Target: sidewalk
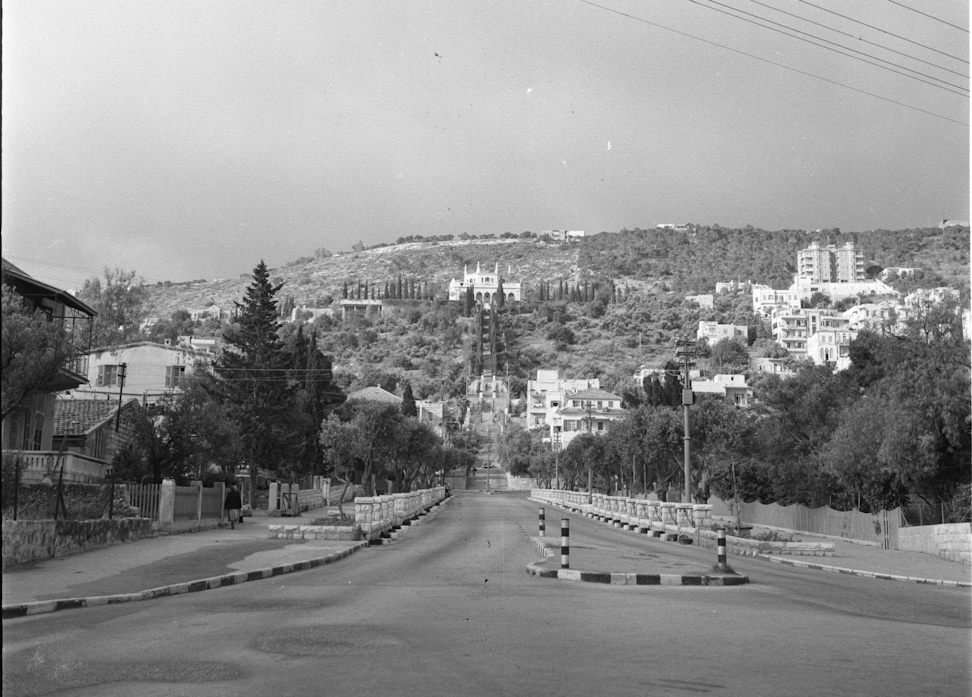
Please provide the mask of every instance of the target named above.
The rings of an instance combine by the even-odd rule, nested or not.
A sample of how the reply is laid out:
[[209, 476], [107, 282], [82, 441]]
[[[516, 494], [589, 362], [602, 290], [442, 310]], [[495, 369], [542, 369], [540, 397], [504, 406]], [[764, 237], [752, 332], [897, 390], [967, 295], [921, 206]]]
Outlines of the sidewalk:
[[757, 555], [762, 559], [777, 563], [888, 580], [966, 587], [972, 587], [972, 565], [953, 561], [927, 553], [899, 550], [883, 550], [878, 547], [799, 532], [792, 533], [793, 541], [827, 542], [836, 544], [834, 556], [813, 558], [778, 555]]
[[[2, 575], [2, 601], [4, 618], [34, 613], [15, 611], [14, 606], [43, 603], [31, 610], [41, 613], [56, 600], [106, 598], [121, 602], [201, 589], [188, 587], [191, 582], [208, 580], [207, 588], [233, 584], [286, 572], [282, 568], [296, 566], [307, 568], [339, 559], [365, 546], [366, 542], [314, 540], [303, 541], [267, 539], [268, 524], [305, 524], [338, 509], [334, 507], [308, 510], [299, 517], [248, 517], [233, 530], [228, 526], [192, 533], [175, 534], [130, 542], [4, 571]], [[107, 601], [83, 604], [107, 604]]]

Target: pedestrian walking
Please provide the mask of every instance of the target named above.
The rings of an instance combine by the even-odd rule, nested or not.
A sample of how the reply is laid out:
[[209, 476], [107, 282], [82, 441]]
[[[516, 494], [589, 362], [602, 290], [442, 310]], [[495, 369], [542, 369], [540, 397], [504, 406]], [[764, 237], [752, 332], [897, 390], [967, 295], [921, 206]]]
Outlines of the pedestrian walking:
[[233, 485], [227, 494], [224, 505], [224, 509], [227, 510], [229, 519], [231, 524], [231, 529], [235, 529], [235, 523], [239, 518], [242, 507], [242, 499], [236, 485]]

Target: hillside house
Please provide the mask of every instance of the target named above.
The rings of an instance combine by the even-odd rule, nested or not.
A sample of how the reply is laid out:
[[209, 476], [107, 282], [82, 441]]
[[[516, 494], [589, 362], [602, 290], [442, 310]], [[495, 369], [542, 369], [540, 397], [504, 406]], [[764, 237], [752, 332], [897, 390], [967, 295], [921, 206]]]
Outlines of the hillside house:
[[686, 300], [696, 303], [700, 308], [707, 309], [712, 309], [714, 306], [714, 296], [711, 294], [700, 294], [702, 295], [686, 296]]
[[584, 230], [544, 230], [540, 233], [540, 237], [547, 237], [553, 241], [562, 242], [584, 238], [586, 235]]
[[114, 398], [136, 397], [146, 404], [153, 404], [165, 395], [181, 390], [182, 381], [185, 376], [199, 370], [211, 371], [213, 355], [207, 351], [181, 346], [162, 345], [150, 342], [139, 342], [120, 346], [98, 349], [88, 354], [87, 377], [88, 383], [84, 390], [70, 396], [80, 398], [93, 394], [102, 394]]
[[897, 324], [900, 316], [899, 307], [896, 303], [886, 301], [879, 303], [864, 303], [853, 306], [842, 313], [842, 317], [848, 320], [848, 328], [855, 330], [862, 330], [881, 331], [894, 328]]
[[567, 448], [572, 440], [583, 433], [590, 433], [594, 435], [602, 435], [608, 431], [611, 423], [623, 419], [626, 413], [622, 406], [622, 397], [597, 388], [569, 393], [554, 417], [562, 426], [561, 448]]
[[789, 357], [783, 358], [753, 357], [750, 360], [750, 370], [755, 372], [779, 375], [784, 378], [795, 375], [793, 368], [793, 360]]
[[559, 442], [562, 426], [558, 413], [564, 404], [568, 394], [599, 387], [599, 379], [560, 379], [558, 370], [538, 370], [536, 379], [527, 381], [527, 429], [544, 428], [547, 432], [545, 440], [554, 443]]
[[821, 327], [807, 338], [807, 357], [818, 365], [829, 365], [837, 370], [843, 370], [850, 367], [851, 363], [849, 353], [850, 342], [857, 338], [859, 332], [849, 329], [845, 326], [840, 328], [832, 327]]
[[748, 343], [748, 327], [744, 325], [721, 324], [713, 321], [699, 321], [697, 333], [697, 339], [707, 339], [710, 345], [711, 345], [723, 339], [740, 339], [744, 345]]
[[204, 308], [190, 311], [190, 318], [194, 321], [203, 321], [209, 319], [213, 319], [220, 321], [230, 318], [230, 313], [222, 308], [217, 304], [213, 303]]
[[775, 309], [800, 308], [800, 294], [795, 290], [776, 290], [764, 284], [753, 284], [752, 289], [753, 312], [769, 318]]
[[724, 398], [736, 406], [742, 408], [750, 406], [753, 390], [746, 383], [745, 376], [740, 374], [716, 374], [710, 379], [691, 380], [691, 388], [695, 393], [704, 394], [713, 394]]

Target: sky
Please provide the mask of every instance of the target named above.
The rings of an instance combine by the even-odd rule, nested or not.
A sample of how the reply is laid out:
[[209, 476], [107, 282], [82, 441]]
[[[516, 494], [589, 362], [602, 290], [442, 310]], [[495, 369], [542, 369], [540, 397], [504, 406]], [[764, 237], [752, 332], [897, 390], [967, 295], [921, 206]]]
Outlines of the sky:
[[[943, 218], [969, 220], [969, 9], [966, 0], [462, 0], [196, 0], [188, 3], [165, 0], [3, 0], [2, 244], [3, 256], [44, 282], [72, 289], [109, 267], [135, 271], [148, 282], [227, 278], [249, 272], [261, 258], [273, 268], [323, 248], [336, 252], [410, 235], [475, 234], [571, 229], [599, 232], [674, 223], [809, 230], [834, 227], [847, 231], [935, 226]], [[757, 25], [755, 15], [777, 23], [775, 32]]]

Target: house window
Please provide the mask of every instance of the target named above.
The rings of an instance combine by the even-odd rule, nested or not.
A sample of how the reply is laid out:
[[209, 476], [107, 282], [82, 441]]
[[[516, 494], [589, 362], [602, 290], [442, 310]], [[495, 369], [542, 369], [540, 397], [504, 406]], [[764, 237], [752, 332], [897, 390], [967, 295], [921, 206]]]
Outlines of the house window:
[[165, 385], [167, 389], [172, 388], [181, 387], [183, 383], [185, 370], [185, 366], [181, 365], [171, 365], [166, 367], [166, 376]]
[[43, 442], [43, 434], [45, 417], [43, 412], [35, 412], [32, 425], [32, 431], [31, 450], [41, 450]]
[[597, 423], [597, 430], [600, 431], [604, 431], [605, 422], [599, 421]]
[[100, 387], [119, 385], [119, 380], [118, 376], [120, 366], [118, 365], [99, 365], [98, 370], [97, 386]]

